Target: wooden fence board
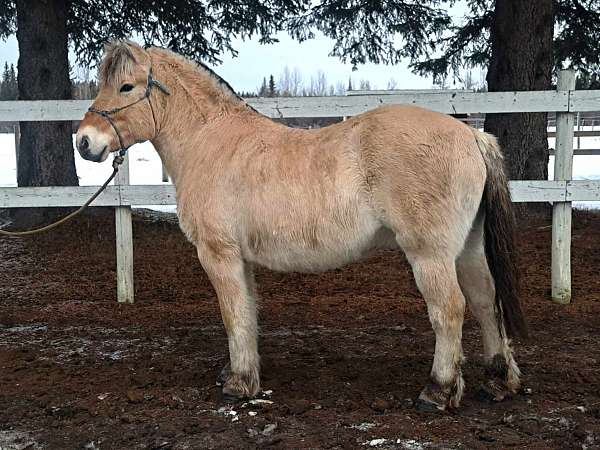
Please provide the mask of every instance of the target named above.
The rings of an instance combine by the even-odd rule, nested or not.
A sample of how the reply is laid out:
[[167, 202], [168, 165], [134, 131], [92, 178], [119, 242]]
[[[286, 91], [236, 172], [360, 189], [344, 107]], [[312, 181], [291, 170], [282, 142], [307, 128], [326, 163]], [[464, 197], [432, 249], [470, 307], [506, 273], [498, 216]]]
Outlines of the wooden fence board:
[[600, 201], [600, 180], [573, 180], [567, 182], [567, 201]]
[[[37, 207], [80, 206], [96, 191], [97, 186], [84, 186], [80, 187], [38, 187], [24, 188], [4, 187], [0, 188], [0, 208]], [[597, 183], [588, 181], [573, 181], [569, 182], [571, 193], [567, 200], [567, 181], [510, 181], [510, 188], [513, 202], [545, 202], [591, 200], [595, 199], [597, 194], [590, 194], [585, 192], [587, 186], [598, 188]], [[91, 206], [114, 206], [169, 205], [176, 205], [175, 187], [171, 185], [129, 185], [125, 186], [109, 186], [106, 191], [97, 198]]]
[[[413, 104], [449, 114], [474, 113], [569, 111], [568, 92], [544, 91], [536, 92], [497, 92], [489, 93], [455, 92], [377, 95], [309, 97], [248, 98], [247, 103], [266, 116], [274, 118], [331, 117], [352, 116], [383, 105], [396, 104]], [[81, 120], [92, 101], [88, 100], [64, 100], [60, 101], [18, 101], [0, 102], [0, 122], [68, 120]]]
[[569, 110], [573, 112], [593, 112], [600, 111], [600, 90], [582, 90], [578, 91], [574, 90], [570, 92]]

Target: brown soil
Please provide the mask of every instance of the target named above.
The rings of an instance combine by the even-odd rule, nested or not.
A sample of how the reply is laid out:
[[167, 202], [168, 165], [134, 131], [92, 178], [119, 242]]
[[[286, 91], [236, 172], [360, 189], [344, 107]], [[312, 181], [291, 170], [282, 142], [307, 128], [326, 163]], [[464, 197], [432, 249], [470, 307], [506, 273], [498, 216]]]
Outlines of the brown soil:
[[548, 222], [530, 219], [520, 234], [524, 303], [532, 338], [516, 345], [517, 358], [524, 374], [524, 393], [510, 401], [490, 406], [475, 399], [476, 386], [483, 380], [480, 337], [475, 321], [468, 315], [464, 328], [466, 396], [460, 411], [427, 415], [414, 410], [413, 401], [427, 379], [435, 340], [408, 265], [398, 252], [385, 252], [358, 264], [319, 275], [283, 274], [260, 270], [257, 277], [263, 305], [260, 313], [263, 389], [273, 391], [262, 398], [273, 402], [223, 407], [215, 380], [228, 355], [215, 294], [195, 257], [195, 252], [174, 223], [139, 214], [134, 221], [136, 305], [118, 305], [115, 300], [115, 264], [113, 223], [110, 216], [87, 218], [43, 236], [26, 240], [0, 239], [0, 448], [94, 449], [209, 448], [395, 448], [600, 448], [600, 216], [580, 211], [575, 215], [573, 237], [573, 304], [563, 307], [550, 302], [550, 229]]

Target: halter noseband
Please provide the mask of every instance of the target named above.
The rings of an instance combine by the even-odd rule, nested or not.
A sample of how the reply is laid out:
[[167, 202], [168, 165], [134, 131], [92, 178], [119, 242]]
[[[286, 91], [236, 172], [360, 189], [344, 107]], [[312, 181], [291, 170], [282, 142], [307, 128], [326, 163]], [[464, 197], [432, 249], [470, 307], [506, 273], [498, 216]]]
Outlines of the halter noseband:
[[150, 98], [152, 92], [152, 88], [155, 86], [166, 95], [170, 95], [170, 93], [166, 87], [159, 81], [154, 79], [152, 75], [152, 67], [150, 67], [147, 79], [147, 84], [144, 96], [124, 106], [108, 110], [99, 110], [92, 107], [88, 108], [88, 112], [94, 113], [99, 115], [106, 119], [112, 127], [116, 134], [119, 142], [119, 156], [122, 160], [130, 146], [126, 147], [123, 143], [122, 136], [115, 123], [113, 116], [118, 113], [132, 106], [147, 99], [152, 113], [155, 132], [157, 132], [157, 127], [155, 113]]

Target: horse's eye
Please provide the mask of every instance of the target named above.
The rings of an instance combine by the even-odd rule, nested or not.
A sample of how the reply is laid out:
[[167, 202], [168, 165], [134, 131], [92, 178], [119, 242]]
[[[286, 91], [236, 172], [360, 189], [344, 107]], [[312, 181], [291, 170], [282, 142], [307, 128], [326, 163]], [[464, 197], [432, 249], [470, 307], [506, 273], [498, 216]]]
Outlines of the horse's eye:
[[125, 84], [121, 86], [120, 91], [121, 93], [125, 92], [129, 92], [129, 91], [133, 90], [134, 86], [130, 84]]

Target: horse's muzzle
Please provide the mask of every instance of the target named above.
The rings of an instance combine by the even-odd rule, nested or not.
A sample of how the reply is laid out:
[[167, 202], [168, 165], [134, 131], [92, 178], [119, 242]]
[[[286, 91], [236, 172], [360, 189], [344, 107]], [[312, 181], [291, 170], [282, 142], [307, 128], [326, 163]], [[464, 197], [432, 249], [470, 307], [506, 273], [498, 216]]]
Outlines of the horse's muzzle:
[[109, 136], [105, 136], [103, 133], [99, 133], [94, 129], [86, 126], [86, 130], [78, 132], [76, 139], [76, 148], [83, 159], [95, 162], [102, 162], [108, 157], [109, 149]]

